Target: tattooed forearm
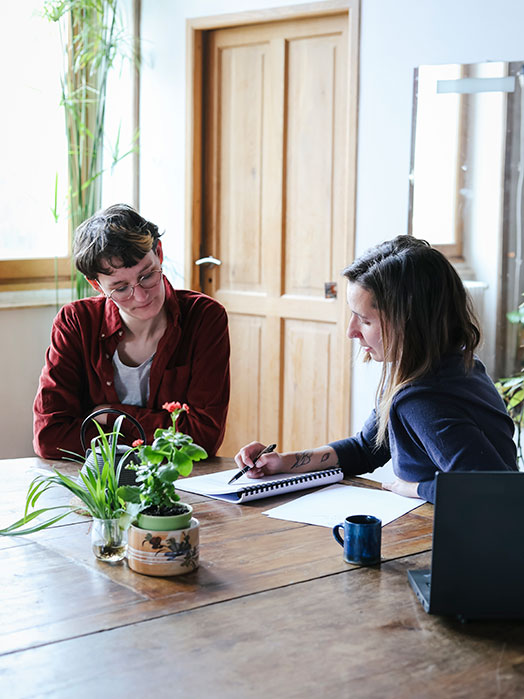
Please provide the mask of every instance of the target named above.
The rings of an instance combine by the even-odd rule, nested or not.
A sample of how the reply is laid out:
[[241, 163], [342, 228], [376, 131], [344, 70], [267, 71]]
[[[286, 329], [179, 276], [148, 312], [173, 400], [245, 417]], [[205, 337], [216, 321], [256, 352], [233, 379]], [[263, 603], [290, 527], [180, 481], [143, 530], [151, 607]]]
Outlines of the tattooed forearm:
[[292, 470], [310, 463], [313, 452], [311, 451], [302, 451], [304, 452], [299, 452], [295, 454], [296, 460], [294, 464], [290, 468]]
[[339, 466], [339, 460], [337, 456], [331, 452], [327, 452], [321, 456], [320, 462], [321, 464], [328, 461], [332, 456], [334, 459], [334, 463], [330, 464], [331, 467], [335, 467], [335, 468]]

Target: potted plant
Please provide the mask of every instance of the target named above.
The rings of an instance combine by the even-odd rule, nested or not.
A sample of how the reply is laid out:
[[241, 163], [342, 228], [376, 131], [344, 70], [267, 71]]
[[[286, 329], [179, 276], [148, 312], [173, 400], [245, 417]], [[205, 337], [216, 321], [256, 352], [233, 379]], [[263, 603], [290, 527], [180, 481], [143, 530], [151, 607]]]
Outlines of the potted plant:
[[[120, 471], [129, 453], [134, 450], [130, 449], [117, 461], [117, 441], [120, 434], [121, 423], [125, 416], [121, 415], [115, 422], [113, 431], [106, 434], [97, 421], [93, 420], [100, 434], [91, 440], [91, 450], [101, 466], [84, 469], [77, 478], [71, 477], [55, 469], [51, 475], [38, 475], [30, 484], [27, 495], [24, 516], [7, 528], [0, 530], [0, 534], [9, 536], [30, 534], [51, 526], [79, 509], [79, 503], [93, 519], [91, 534], [92, 547], [96, 557], [102, 561], [115, 562], [122, 560], [126, 556], [127, 530], [131, 521], [139, 509], [135, 504], [125, 502], [118, 494], [118, 486]], [[63, 487], [74, 496], [74, 501], [68, 504], [36, 508], [37, 503], [47, 490], [54, 487]], [[45, 521], [33, 521], [44, 515], [51, 515]], [[82, 458], [75, 454], [76, 460]]]
[[[516, 431], [517, 457], [520, 469], [524, 469], [524, 450], [522, 442], [524, 423], [524, 367], [519, 372], [508, 377], [500, 378], [495, 384], [504, 401], [509, 414], [514, 422]], [[517, 310], [507, 313], [507, 317], [510, 322], [519, 325], [520, 334], [519, 351], [521, 352], [523, 348], [522, 339], [522, 329], [524, 326], [524, 303], [521, 303]]]
[[140, 510], [129, 531], [128, 562], [131, 569], [143, 574], [159, 576], [179, 575], [198, 568], [199, 522], [192, 515], [192, 508], [189, 504], [180, 502], [180, 498], [175, 489], [175, 482], [179, 476], [188, 476], [192, 471], [194, 462], [207, 457], [207, 452], [200, 446], [194, 443], [190, 436], [177, 431], [176, 424], [181, 412], [189, 412], [189, 406], [176, 402], [164, 403], [163, 408], [170, 413], [172, 422], [170, 427], [157, 429], [154, 434], [154, 442], [150, 445], [144, 444], [142, 439], [133, 442], [139, 457], [139, 463], [129, 463], [126, 468], [136, 471], [136, 485], [122, 485], [117, 491], [119, 497]]

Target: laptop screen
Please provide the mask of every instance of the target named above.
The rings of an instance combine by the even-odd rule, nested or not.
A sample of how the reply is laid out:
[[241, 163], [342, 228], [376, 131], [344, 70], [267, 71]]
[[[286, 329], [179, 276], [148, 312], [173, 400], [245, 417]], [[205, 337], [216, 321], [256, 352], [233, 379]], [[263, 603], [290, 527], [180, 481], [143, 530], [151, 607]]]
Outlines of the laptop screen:
[[430, 613], [458, 614], [468, 618], [490, 617], [509, 618], [524, 615], [524, 473], [516, 472], [437, 473], [432, 557]]

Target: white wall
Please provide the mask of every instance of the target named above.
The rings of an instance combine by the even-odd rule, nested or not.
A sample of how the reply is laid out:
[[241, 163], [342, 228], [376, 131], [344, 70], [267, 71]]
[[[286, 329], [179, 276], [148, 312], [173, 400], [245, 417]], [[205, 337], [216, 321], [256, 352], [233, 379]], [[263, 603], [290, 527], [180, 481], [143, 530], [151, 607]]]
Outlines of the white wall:
[[186, 19], [269, 8], [282, 4], [288, 5], [300, 4], [297, 0], [281, 3], [276, 0], [192, 0], [188, 2], [174, 2], [170, 0], [142, 0], [142, 38], [143, 62], [141, 72], [141, 173], [140, 208], [143, 215], [158, 224], [161, 230], [167, 231], [163, 241], [164, 250], [174, 263], [171, 278], [179, 287], [184, 285], [185, 169], [186, 87]]
[[[406, 231], [408, 210], [407, 183], [410, 149], [413, 69], [418, 65], [444, 63], [472, 63], [488, 60], [524, 60], [524, 47], [521, 28], [524, 22], [524, 4], [519, 0], [501, 0], [496, 5], [486, 0], [362, 0], [360, 71], [359, 145], [357, 199], [357, 254], [370, 245]], [[355, 370], [353, 386], [353, 426], [358, 429], [369, 408], [369, 385], [371, 378], [366, 371]], [[493, 252], [495, 244], [488, 236], [479, 248], [484, 253], [483, 260], [494, 260]]]
[[[496, 4], [480, 0], [361, 0], [361, 35], [357, 199], [357, 254], [372, 245], [406, 231], [408, 208], [408, 180], [410, 149], [413, 69], [420, 64], [453, 63], [471, 63], [488, 60], [524, 60], [522, 29], [524, 25], [524, 3], [519, 0], [500, 0]], [[165, 244], [179, 271], [183, 272], [185, 144], [185, 46], [186, 18], [273, 7], [279, 0], [194, 0], [187, 2], [168, 0], [143, 0], [144, 62], [142, 72], [141, 151], [141, 212], [166, 230]], [[3, 443], [8, 436], [11, 444], [24, 445], [12, 452], [23, 456], [30, 441], [29, 418], [37, 374], [43, 361], [43, 349], [47, 343], [53, 309], [25, 311], [0, 311], [5, 373], [0, 414]], [[357, 359], [353, 373], [353, 427], [358, 428], [372, 405], [378, 367], [364, 366]], [[24, 349], [18, 340], [26, 337], [28, 345]], [[491, 251], [486, 240], [485, 251], [488, 260]], [[8, 345], [5, 338], [17, 340]], [[289, 0], [284, 5], [300, 4]]]
[[[488, 60], [524, 60], [524, 47], [521, 28], [524, 24], [524, 4], [519, 0], [501, 0], [496, 6], [485, 0], [361, 0], [361, 29], [356, 248], [357, 255], [370, 246], [406, 231], [408, 211], [408, 178], [410, 153], [413, 69], [420, 64], [471, 63]], [[142, 26], [145, 43], [145, 63], [143, 67], [142, 148], [142, 178], [141, 205], [145, 214], [159, 219], [167, 231], [166, 240], [180, 270], [183, 266], [185, 132], [185, 18], [271, 7], [276, 2], [221, 0], [216, 2], [194, 0], [190, 3], [174, 3], [169, 0], [143, 0]], [[357, 358], [353, 372], [353, 428], [357, 429], [371, 408], [379, 367], [363, 366]], [[481, 246], [483, 264], [495, 258], [496, 244], [488, 238]]]
[[0, 335], [2, 339], [1, 353], [3, 368], [1, 383], [0, 418], [0, 458], [10, 458], [34, 455], [32, 444], [32, 405], [37, 389], [40, 372], [44, 362], [45, 351], [49, 343], [50, 329], [56, 311], [54, 307], [46, 307], [0, 309]]

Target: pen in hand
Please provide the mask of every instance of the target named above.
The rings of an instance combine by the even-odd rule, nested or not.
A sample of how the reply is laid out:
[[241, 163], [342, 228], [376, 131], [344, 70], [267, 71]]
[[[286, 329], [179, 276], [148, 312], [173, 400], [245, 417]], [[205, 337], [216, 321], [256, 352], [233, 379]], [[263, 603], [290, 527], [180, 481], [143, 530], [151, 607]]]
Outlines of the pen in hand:
[[265, 454], [273, 452], [276, 448], [277, 444], [271, 444], [263, 449], [253, 460], [253, 466], [248, 465], [243, 468], [239, 471], [228, 481], [228, 485], [233, 483], [243, 475], [254, 466], [260, 457]]

